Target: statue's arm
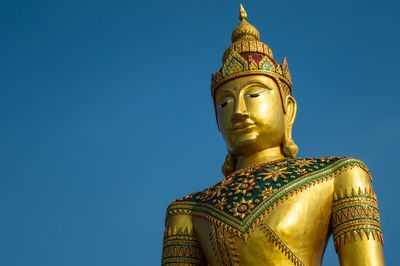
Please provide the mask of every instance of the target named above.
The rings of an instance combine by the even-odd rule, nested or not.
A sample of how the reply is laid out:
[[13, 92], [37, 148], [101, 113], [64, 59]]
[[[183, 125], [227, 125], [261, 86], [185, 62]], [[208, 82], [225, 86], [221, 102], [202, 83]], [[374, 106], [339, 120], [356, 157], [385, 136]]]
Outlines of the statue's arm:
[[207, 265], [205, 258], [200, 246], [195, 232], [193, 227], [191, 215], [179, 214], [168, 217], [166, 221], [166, 229], [164, 235], [162, 257], [162, 261], [161, 265]]
[[340, 265], [372, 265], [376, 266], [385, 265], [382, 246], [383, 242], [381, 231], [379, 214], [376, 196], [373, 190], [371, 177], [365, 166], [361, 162], [341, 172], [335, 179], [334, 197], [331, 220], [332, 230], [336, 251], [339, 257]]

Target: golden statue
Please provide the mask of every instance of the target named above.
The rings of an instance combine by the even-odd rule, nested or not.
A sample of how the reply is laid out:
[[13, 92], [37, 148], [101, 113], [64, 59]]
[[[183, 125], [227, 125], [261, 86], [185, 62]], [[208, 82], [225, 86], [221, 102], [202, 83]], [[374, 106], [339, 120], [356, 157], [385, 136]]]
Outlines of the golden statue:
[[291, 77], [285, 57], [281, 66], [274, 60], [271, 49], [259, 40], [259, 31], [246, 21], [247, 14], [241, 5], [239, 18], [242, 22], [232, 31], [232, 45], [227, 48], [222, 58], [223, 66], [212, 76], [211, 91], [214, 102], [218, 126], [226, 143], [229, 152], [222, 168], [225, 178], [215, 185], [170, 203], [167, 211], [162, 260], [163, 265], [320, 265], [331, 233], [341, 265], [384, 265], [383, 242], [376, 196], [373, 190], [371, 176], [365, 164], [359, 160], [347, 157], [295, 158], [298, 149], [292, 138], [291, 133], [296, 114], [296, 100], [291, 96], [292, 88]]

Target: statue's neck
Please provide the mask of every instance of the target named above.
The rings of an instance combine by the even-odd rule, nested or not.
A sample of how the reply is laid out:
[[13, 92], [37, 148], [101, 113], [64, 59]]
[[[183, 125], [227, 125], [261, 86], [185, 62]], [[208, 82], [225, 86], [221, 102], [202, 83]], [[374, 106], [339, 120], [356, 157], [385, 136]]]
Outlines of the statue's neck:
[[270, 148], [259, 152], [248, 155], [238, 156], [236, 159], [236, 163], [235, 170], [246, 168], [251, 166], [276, 160], [282, 159], [285, 157], [282, 153], [280, 147], [273, 147], [275, 148]]

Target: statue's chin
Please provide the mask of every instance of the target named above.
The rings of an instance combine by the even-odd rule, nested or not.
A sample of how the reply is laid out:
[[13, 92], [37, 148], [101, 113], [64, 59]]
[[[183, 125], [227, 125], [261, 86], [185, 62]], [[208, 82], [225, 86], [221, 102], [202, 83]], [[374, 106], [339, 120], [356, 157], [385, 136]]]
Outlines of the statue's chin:
[[257, 152], [257, 147], [259, 147], [259, 145], [257, 145], [258, 134], [256, 133], [247, 133], [236, 137], [233, 150], [235, 155], [245, 155]]
[[263, 136], [258, 132], [249, 132], [244, 134], [236, 135], [232, 142], [230, 142], [228, 148], [231, 153], [237, 156], [245, 156], [260, 152], [267, 149], [276, 147], [280, 147], [283, 138], [283, 134], [275, 134], [276, 138], [263, 135]]

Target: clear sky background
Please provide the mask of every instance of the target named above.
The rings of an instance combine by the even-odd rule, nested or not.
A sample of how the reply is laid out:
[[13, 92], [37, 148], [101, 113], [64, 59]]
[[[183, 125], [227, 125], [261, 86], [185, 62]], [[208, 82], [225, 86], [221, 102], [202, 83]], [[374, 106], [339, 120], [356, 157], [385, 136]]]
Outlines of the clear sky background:
[[[216, 126], [210, 94], [210, 73], [220, 68], [222, 54], [230, 43], [231, 32], [238, 24], [239, 1], [107, 1], [99, 0], [53, 1], [1, 1], [0, 9], [0, 266], [97, 266], [160, 265], [165, 210], [168, 204], [177, 198], [203, 189], [218, 182], [223, 177], [220, 169], [227, 151]], [[259, 29], [262, 41], [271, 47], [278, 62], [287, 56], [294, 83], [293, 94], [298, 103], [298, 113], [294, 128], [294, 140], [299, 145], [299, 157], [354, 156], [366, 162], [372, 173], [381, 211], [387, 264], [393, 266], [398, 259], [399, 186], [400, 116], [399, 107], [400, 1], [377, 1], [291, 1], [244, 1], [249, 22]], [[323, 265], [339, 265], [331, 242], [327, 249]]]

